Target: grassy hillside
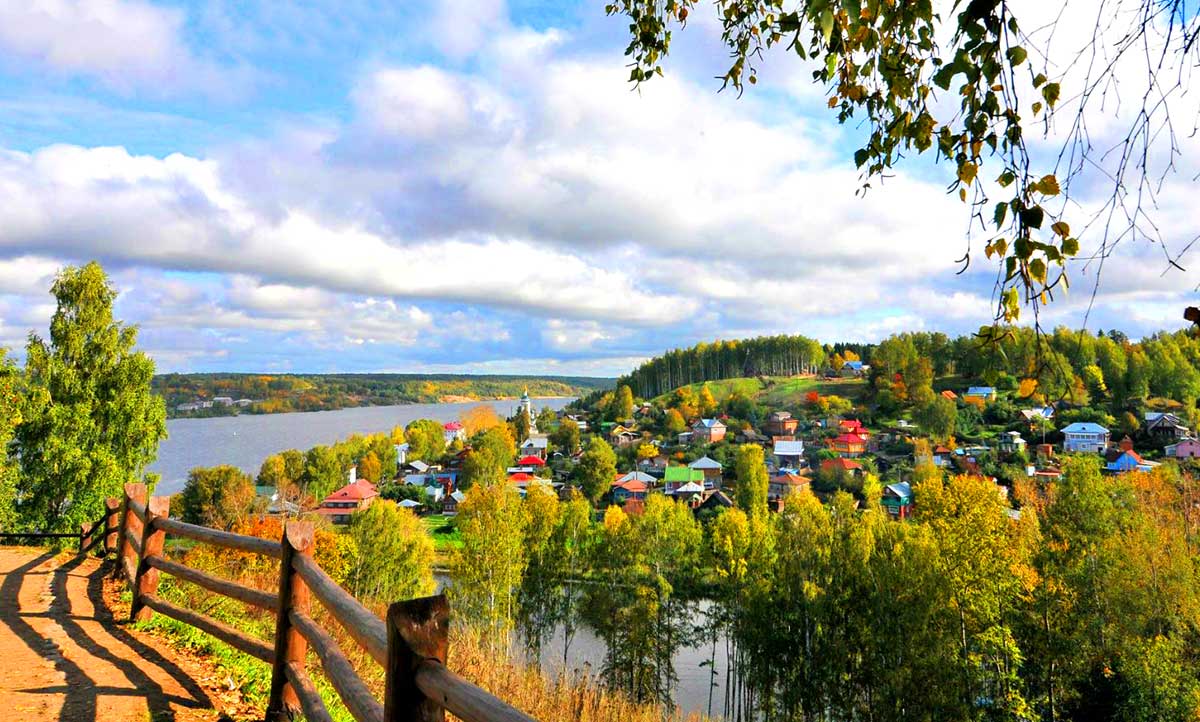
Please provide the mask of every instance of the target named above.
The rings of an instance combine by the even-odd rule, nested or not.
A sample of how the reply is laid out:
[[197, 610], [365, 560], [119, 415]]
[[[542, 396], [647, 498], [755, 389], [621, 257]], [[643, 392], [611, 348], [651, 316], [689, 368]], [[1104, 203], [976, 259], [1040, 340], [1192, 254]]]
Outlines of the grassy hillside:
[[[722, 402], [736, 392], [762, 405], [772, 408], [784, 408], [801, 404], [806, 394], [815, 391], [823, 396], [837, 395], [858, 403], [866, 391], [866, 381], [859, 379], [828, 379], [812, 376], [800, 377], [764, 377], [724, 379], [689, 385], [694, 392], [698, 392], [706, 383], [717, 402]], [[655, 402], [664, 405], [673, 392], [654, 398]]]

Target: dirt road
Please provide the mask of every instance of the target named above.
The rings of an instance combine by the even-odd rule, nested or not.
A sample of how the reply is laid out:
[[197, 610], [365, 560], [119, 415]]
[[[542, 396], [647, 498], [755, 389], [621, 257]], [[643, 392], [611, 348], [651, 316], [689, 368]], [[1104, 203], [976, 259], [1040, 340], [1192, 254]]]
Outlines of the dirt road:
[[0, 547], [0, 720], [78, 722], [208, 722], [233, 719], [213, 708], [221, 693], [215, 673], [200, 659], [175, 649], [165, 641], [117, 622], [105, 602], [104, 572], [96, 559], [53, 554], [37, 549]]

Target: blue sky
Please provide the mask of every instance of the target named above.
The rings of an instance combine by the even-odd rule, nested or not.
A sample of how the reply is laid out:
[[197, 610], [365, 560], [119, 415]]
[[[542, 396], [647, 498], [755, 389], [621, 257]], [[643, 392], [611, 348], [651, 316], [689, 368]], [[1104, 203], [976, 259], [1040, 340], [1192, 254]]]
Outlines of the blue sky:
[[[29, 330], [43, 331], [52, 310], [47, 289], [61, 265], [99, 259], [121, 291], [118, 313], [142, 328], [142, 344], [163, 371], [401, 371], [616, 374], [667, 348], [719, 337], [801, 332], [828, 341], [871, 341], [901, 330], [970, 331], [990, 321], [995, 267], [982, 258], [977, 237], [970, 272], [954, 275], [968, 242], [965, 207], [946, 194], [944, 170], [918, 160], [861, 199], [851, 158], [855, 129], [837, 126], [804, 64], [780, 53], [766, 58], [758, 86], [741, 97], [716, 91], [724, 57], [715, 20], [702, 11], [677, 39], [667, 76], [634, 92], [626, 82], [624, 23], [593, 3], [486, 0], [388, 4], [362, 1], [283, 3], [122, 0], [0, 0], [0, 301], [0, 344], [19, 353]], [[1134, 336], [1176, 326], [1197, 282], [1189, 273], [1167, 273], [1155, 244], [1129, 244], [1110, 260], [1088, 327], [1120, 327]], [[1190, 158], [1159, 195], [1165, 240], [1184, 242], [1200, 233], [1190, 211]], [[1096, 268], [1074, 267], [1076, 294], [1052, 307], [1047, 322], [1082, 325]]]

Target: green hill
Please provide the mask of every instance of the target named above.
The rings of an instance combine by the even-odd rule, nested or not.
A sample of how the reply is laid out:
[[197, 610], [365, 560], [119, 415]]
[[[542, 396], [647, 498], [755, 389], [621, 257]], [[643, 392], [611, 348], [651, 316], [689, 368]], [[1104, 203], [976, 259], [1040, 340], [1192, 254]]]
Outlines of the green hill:
[[[808, 393], [814, 391], [822, 396], [837, 395], [856, 403], [861, 401], [866, 392], [867, 384], [863, 379], [827, 379], [814, 376], [789, 377], [785, 376], [775, 377], [762, 377], [721, 379], [687, 385], [696, 393], [706, 384], [716, 400], [721, 403], [736, 392], [767, 408], [785, 408], [800, 405]], [[657, 405], [665, 405], [674, 390], [651, 399]]]

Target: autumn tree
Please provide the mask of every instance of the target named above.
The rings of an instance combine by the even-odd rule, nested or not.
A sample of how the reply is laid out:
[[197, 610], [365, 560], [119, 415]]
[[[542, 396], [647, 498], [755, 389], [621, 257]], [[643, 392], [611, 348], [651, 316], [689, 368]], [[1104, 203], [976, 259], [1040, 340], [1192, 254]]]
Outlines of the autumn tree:
[[471, 437], [486, 430], [503, 423], [492, 404], [479, 404], [461, 413], [460, 420], [467, 436]]
[[172, 510], [185, 522], [227, 530], [238, 520], [250, 512], [255, 505], [256, 499], [253, 479], [236, 467], [225, 465], [210, 468], [198, 467], [190, 471], [184, 489], [178, 496], [178, 501]]
[[918, 408], [914, 413], [914, 421], [934, 439], [941, 442], [946, 442], [954, 435], [957, 418], [957, 407], [954, 401], [939, 395], [926, 404]]
[[372, 451], [363, 456], [356, 465], [358, 478], [377, 483], [382, 480], [382, 469], [380, 461], [376, 454]]
[[14, 435], [14, 450], [20, 466], [21, 492], [17, 508], [23, 525], [43, 531], [77, 531], [81, 523], [94, 520], [106, 497], [121, 496], [123, 483], [143, 479], [146, 467], [155, 459], [159, 441], [166, 437], [164, 401], [150, 391], [155, 366], [149, 356], [135, 350], [138, 329], [113, 319], [113, 304], [117, 294], [99, 264], [93, 262], [81, 267], [67, 267], [60, 272], [51, 289], [58, 305], [50, 323], [49, 342], [31, 333], [26, 350], [23, 403]]
[[613, 411], [615, 418], [619, 421], [625, 421], [632, 418], [634, 407], [634, 402], [631, 388], [624, 384], [618, 387], [613, 403]]

